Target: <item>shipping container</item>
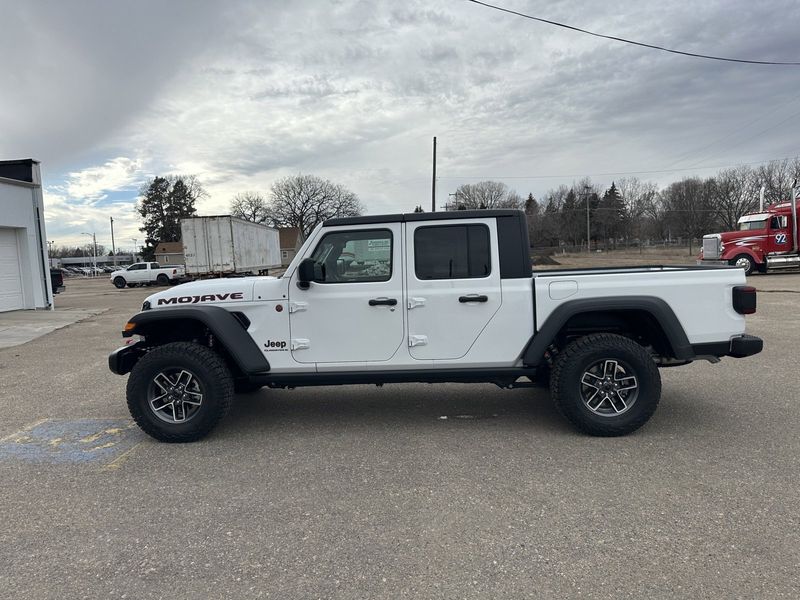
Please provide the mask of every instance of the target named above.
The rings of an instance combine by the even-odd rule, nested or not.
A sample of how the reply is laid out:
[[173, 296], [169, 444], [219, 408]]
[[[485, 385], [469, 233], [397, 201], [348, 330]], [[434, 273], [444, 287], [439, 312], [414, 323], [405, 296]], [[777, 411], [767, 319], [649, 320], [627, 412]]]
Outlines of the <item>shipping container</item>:
[[230, 216], [207, 216], [181, 219], [181, 228], [187, 276], [193, 277], [244, 274], [258, 274], [281, 265], [279, 234], [277, 229]]

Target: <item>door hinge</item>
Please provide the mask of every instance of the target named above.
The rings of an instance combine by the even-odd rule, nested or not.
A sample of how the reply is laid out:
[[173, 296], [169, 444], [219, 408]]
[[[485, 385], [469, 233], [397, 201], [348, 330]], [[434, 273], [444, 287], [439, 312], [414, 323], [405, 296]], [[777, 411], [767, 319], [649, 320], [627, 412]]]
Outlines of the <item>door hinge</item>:
[[308, 349], [310, 346], [310, 340], [302, 338], [295, 338], [291, 340], [291, 351], [302, 349]]
[[408, 301], [408, 309], [412, 309], [418, 306], [422, 306], [426, 303], [426, 299], [421, 297], [411, 297]]
[[308, 308], [308, 302], [289, 302], [289, 313], [293, 313], [302, 311], [306, 311]]
[[408, 342], [409, 347], [411, 347], [427, 345], [428, 340], [427, 336], [423, 335], [410, 335]]

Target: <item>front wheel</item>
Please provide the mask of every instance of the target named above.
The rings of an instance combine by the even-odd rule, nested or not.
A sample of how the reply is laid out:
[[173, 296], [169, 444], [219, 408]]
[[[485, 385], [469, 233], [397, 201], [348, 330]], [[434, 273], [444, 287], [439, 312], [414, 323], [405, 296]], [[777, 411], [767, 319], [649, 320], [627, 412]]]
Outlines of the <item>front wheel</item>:
[[579, 430], [594, 436], [620, 436], [633, 432], [647, 422], [656, 410], [661, 395], [661, 379], [655, 362], [643, 347], [629, 338], [613, 334], [592, 334], [572, 342], [559, 355], [554, 365], [550, 382], [551, 396], [558, 410]]
[[745, 254], [739, 254], [728, 262], [733, 266], [737, 266], [744, 269], [745, 273], [747, 276], [751, 275], [755, 268], [755, 264], [751, 257]]
[[228, 412], [234, 393], [232, 375], [220, 356], [212, 350], [199, 344], [186, 342], [175, 342], [160, 346], [148, 352], [133, 368], [127, 382], [127, 401], [130, 413], [141, 429], [159, 441], [168, 442], [192, 442], [200, 439], [209, 433]]
[[118, 289], [122, 289], [126, 287], [126, 282], [124, 278], [122, 277], [116, 277], [113, 281], [114, 286]]

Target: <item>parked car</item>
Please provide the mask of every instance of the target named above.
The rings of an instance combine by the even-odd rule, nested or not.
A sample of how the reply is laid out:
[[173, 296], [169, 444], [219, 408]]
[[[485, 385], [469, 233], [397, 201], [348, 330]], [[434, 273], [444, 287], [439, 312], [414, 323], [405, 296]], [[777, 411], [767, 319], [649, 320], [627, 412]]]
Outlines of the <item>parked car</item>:
[[50, 271], [51, 285], [53, 293], [57, 294], [64, 291], [65, 287], [63, 279], [63, 273], [61, 269], [51, 268]]
[[154, 262], [142, 262], [133, 264], [124, 269], [117, 270], [112, 273], [110, 279], [114, 286], [120, 289], [126, 287], [133, 287], [139, 285], [150, 285], [154, 284], [165, 285], [178, 283], [185, 277], [185, 269], [181, 266], [170, 266], [166, 267]]

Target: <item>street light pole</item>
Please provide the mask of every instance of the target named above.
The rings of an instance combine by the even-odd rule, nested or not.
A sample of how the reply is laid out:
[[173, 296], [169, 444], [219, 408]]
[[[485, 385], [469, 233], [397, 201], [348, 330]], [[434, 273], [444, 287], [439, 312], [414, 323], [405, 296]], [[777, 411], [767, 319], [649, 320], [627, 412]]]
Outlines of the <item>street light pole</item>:
[[133, 257], [133, 261], [134, 263], [137, 262], [136, 259], [136, 254], [138, 243], [138, 238], [132, 238], [130, 239], [134, 242]]
[[82, 235], [86, 235], [92, 237], [93, 243], [93, 269], [92, 276], [95, 277], [97, 273], [97, 251], [96, 236], [94, 232], [92, 233], [82, 233]]
[[114, 235], [114, 224], [113, 217], [110, 217], [111, 238], [112, 244], [112, 248], [113, 264], [115, 268], [117, 263], [116, 255]]

